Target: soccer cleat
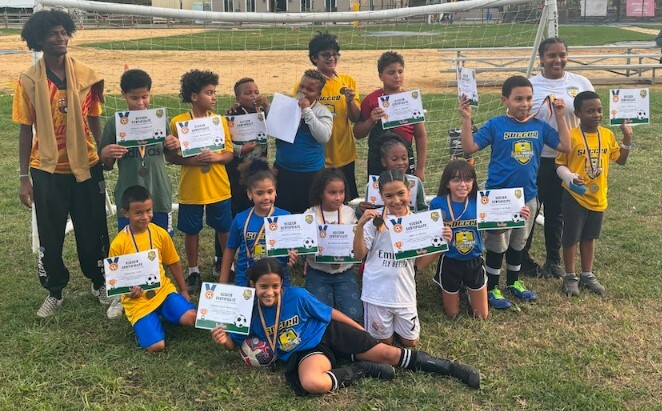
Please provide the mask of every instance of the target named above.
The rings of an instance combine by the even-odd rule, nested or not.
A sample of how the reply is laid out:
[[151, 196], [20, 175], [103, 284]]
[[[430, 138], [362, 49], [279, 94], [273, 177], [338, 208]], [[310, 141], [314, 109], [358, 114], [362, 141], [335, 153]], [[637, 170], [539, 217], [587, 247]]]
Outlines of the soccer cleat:
[[93, 296], [98, 299], [99, 303], [103, 305], [107, 305], [111, 304], [112, 300], [113, 299], [108, 297], [105, 285], [102, 285], [99, 289], [95, 289], [93, 285], [91, 291]]
[[478, 370], [468, 365], [452, 362], [448, 360], [434, 357], [422, 351], [418, 351], [416, 354], [416, 361], [415, 366], [417, 370], [453, 377], [460, 380], [472, 388], [478, 389], [480, 386], [480, 374]]
[[530, 258], [523, 260], [521, 265], [520, 274], [531, 277], [539, 277], [543, 275], [543, 270], [535, 261]]
[[108, 309], [107, 310], [107, 318], [112, 320], [113, 319], [119, 318], [123, 314], [124, 310], [124, 308], [121, 302], [121, 298], [119, 296], [113, 298], [111, 303]]
[[369, 377], [373, 378], [377, 378], [387, 380], [391, 380], [395, 378], [395, 371], [393, 366], [389, 364], [370, 362], [372, 361], [360, 361], [353, 364], [354, 365], [353, 369], [355, 378]]
[[190, 273], [186, 280], [187, 290], [190, 293], [196, 293], [200, 291], [202, 284], [200, 273], [196, 271]]
[[507, 287], [508, 292], [518, 298], [525, 301], [533, 301], [537, 298], [535, 293], [527, 289], [521, 281], [517, 280], [511, 285]]
[[569, 274], [565, 274], [563, 278], [563, 291], [568, 297], [577, 296], [581, 295], [578, 287], [579, 283], [579, 278], [573, 273]]
[[215, 257], [214, 264], [213, 262], [212, 280], [216, 282], [220, 279], [221, 266], [222, 260]]
[[606, 291], [605, 287], [600, 284], [597, 279], [593, 273], [582, 273], [580, 276], [579, 284], [584, 287], [595, 293], [603, 296]]
[[40, 308], [37, 312], [37, 316], [44, 318], [48, 317], [56, 313], [56, 312], [63, 303], [63, 299], [57, 299], [49, 295], [45, 300]]
[[547, 262], [543, 266], [542, 270], [544, 278], [562, 278], [565, 274], [564, 269], [558, 264]]
[[494, 288], [494, 289], [488, 292], [488, 302], [490, 307], [497, 309], [507, 309], [511, 307], [511, 304], [509, 300], [502, 296], [501, 292], [498, 288]]

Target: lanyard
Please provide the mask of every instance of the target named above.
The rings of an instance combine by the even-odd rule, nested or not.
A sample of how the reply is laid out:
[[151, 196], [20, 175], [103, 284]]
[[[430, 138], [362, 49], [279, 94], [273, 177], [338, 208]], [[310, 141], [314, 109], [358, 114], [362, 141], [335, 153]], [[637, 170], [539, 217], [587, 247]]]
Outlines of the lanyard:
[[280, 312], [281, 308], [281, 299], [279, 295], [277, 303], [276, 318], [275, 316], [273, 339], [271, 337], [265, 322], [264, 315], [259, 302], [258, 303], [258, 311], [260, 318], [262, 327], [265, 333], [267, 340], [275, 355], [276, 353], [276, 346], [278, 333]]
[[[320, 214], [323, 224], [327, 224], [324, 214], [324, 211], [320, 204], [319, 208], [318, 206]], [[337, 211], [338, 216], [337, 217], [337, 224], [342, 224], [341, 216], [341, 212], [339, 208]]]
[[139, 155], [142, 167], [145, 167], [146, 146], [147, 145], [140, 145], [136, 148], [138, 148]]
[[517, 122], [522, 123], [524, 123], [533, 118], [537, 116], [541, 109], [543, 105], [547, 105], [548, 107], [549, 113], [549, 117], [551, 118], [553, 111], [552, 96], [548, 95], [543, 101], [540, 107], [533, 113], [528, 116], [524, 119], [520, 120], [516, 118], [507, 112], [506, 115], [510, 118]]
[[591, 174], [587, 174], [589, 178], [594, 179], [600, 175], [601, 171], [600, 167], [601, 161], [601, 153], [602, 149], [601, 144], [601, 137], [599, 129], [597, 130], [598, 144], [598, 150], [596, 158], [596, 162], [595, 166], [594, 166], [587, 138], [583, 130], [580, 129], [582, 134], [583, 139], [586, 150], [586, 154], [591, 171]]
[[[141, 252], [140, 251], [138, 246], [133, 232], [129, 224], [127, 226], [130, 234], [135, 248], [137, 253]], [[150, 229], [148, 225], [147, 230], [149, 238], [150, 248], [151, 249], [153, 249], [152, 237]]]
[[[264, 232], [264, 224], [263, 222], [256, 236], [251, 248], [250, 250], [248, 246], [247, 233], [250, 220], [254, 212], [255, 207], [252, 207], [245, 223], [243, 231], [244, 243], [245, 246], [247, 259], [251, 259], [260, 238]], [[272, 206], [269, 211], [266, 217], [270, 217], [274, 211], [274, 207]]]
[[457, 218], [455, 217], [450, 197], [450, 193], [448, 196], [447, 194], [447, 202], [450, 215], [451, 219], [451, 221], [455, 221], [460, 219], [464, 214], [467, 210], [469, 202], [468, 196], [467, 198], [465, 198], [464, 204], [464, 208], [462, 212]]

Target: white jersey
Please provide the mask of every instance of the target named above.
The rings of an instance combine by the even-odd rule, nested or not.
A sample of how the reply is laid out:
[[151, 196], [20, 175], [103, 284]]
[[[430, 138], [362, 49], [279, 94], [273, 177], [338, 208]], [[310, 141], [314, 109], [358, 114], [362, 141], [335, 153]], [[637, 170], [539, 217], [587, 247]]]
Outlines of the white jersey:
[[[392, 225], [389, 219], [397, 217], [390, 214], [386, 216], [383, 229], [379, 231], [370, 221], [364, 227], [364, 243], [368, 250], [363, 274], [362, 301], [383, 307], [402, 308], [409, 308], [416, 307], [416, 289], [414, 265], [415, 259], [400, 260], [396, 262], [390, 238], [390, 233], [392, 229]], [[380, 209], [380, 213], [384, 210]]]
[[[573, 105], [575, 96], [582, 91], [595, 91], [589, 80], [583, 76], [569, 72], [565, 72], [564, 76], [559, 79], [551, 79], [545, 78], [542, 74], [538, 74], [530, 79], [533, 86], [533, 95], [534, 99], [533, 112], [540, 109], [536, 117], [546, 122], [558, 131], [558, 126], [554, 114], [549, 112], [549, 107], [545, 105], [541, 107], [542, 103], [547, 96], [552, 94], [557, 98], [561, 98], [565, 101], [566, 107], [566, 119], [569, 129], [577, 127], [579, 123], [574, 113], [574, 109]], [[556, 158], [558, 151], [545, 145], [540, 157], [552, 158]]]

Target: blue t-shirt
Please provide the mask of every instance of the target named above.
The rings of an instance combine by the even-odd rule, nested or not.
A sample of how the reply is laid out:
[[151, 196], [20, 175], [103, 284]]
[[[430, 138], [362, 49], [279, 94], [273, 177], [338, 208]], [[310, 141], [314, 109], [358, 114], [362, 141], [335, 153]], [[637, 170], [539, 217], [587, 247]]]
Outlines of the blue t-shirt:
[[278, 139], [276, 141], [276, 156], [275, 161], [278, 166], [294, 172], [312, 172], [320, 170], [324, 168], [325, 160], [325, 155], [324, 144], [320, 143], [313, 137], [308, 125], [305, 121], [301, 120], [300, 124], [293, 143], [289, 143]]
[[482, 149], [490, 145], [492, 149], [488, 170], [488, 178], [484, 188], [491, 189], [523, 187], [526, 203], [537, 196], [537, 186], [536, 182], [540, 161], [541, 154], [544, 144], [555, 150], [560, 142], [558, 133], [546, 122], [533, 118], [523, 123], [507, 116], [500, 116], [489, 119], [474, 136], [475, 143]]
[[[258, 233], [263, 226], [264, 218], [253, 213], [246, 229], [246, 238], [244, 238], [244, 228], [249, 215], [252, 208], [239, 212], [235, 217], [231, 226], [227, 243], [227, 248], [237, 250], [239, 252], [235, 266], [235, 285], [248, 287], [248, 280], [245, 275], [246, 269], [254, 264], [255, 260], [266, 257], [266, 242], [263, 230], [255, 249], [254, 246]], [[287, 257], [278, 257], [285, 271], [284, 286], [289, 287], [290, 283], [287, 266]], [[275, 207], [272, 216], [289, 215], [288, 211]], [[246, 250], [246, 245], [252, 254], [249, 260]]]
[[[286, 362], [292, 353], [313, 348], [319, 344], [331, 319], [332, 308], [322, 303], [306, 290], [299, 287], [291, 287], [283, 290], [281, 294], [282, 300], [277, 342], [276, 343], [278, 360]], [[254, 307], [249, 335], [267, 341], [266, 335], [261, 322], [256, 303]], [[262, 307], [266, 327], [270, 330], [274, 326], [277, 306], [275, 304], [271, 307]], [[236, 346], [240, 346], [247, 337], [241, 335], [229, 334]]]
[[448, 251], [444, 254], [449, 258], [461, 261], [468, 261], [481, 256], [483, 249], [482, 236], [477, 227], [477, 215], [476, 198], [469, 198], [468, 204], [465, 212], [465, 203], [451, 201], [452, 208], [456, 221], [452, 221], [452, 217], [448, 207], [447, 196], [435, 197], [430, 204], [430, 210], [438, 209], [443, 212], [443, 219], [451, 228], [453, 232], [453, 236]]

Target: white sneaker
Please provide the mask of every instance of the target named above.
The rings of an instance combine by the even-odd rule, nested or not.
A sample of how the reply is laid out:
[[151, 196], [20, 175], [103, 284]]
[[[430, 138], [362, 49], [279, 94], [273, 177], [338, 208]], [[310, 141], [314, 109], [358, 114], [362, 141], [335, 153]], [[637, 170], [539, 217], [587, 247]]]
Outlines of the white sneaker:
[[44, 318], [48, 317], [56, 313], [56, 312], [63, 303], [63, 299], [59, 299], [59, 300], [52, 296], [48, 296], [38, 311], [37, 316]]
[[121, 298], [119, 297], [114, 297], [108, 309], [107, 310], [107, 315], [108, 319], [114, 319], [118, 318], [122, 316], [124, 312], [124, 308], [121, 302]]
[[105, 285], [102, 285], [98, 290], [93, 288], [95, 287], [92, 284], [91, 291], [93, 296], [98, 299], [99, 302], [103, 305], [107, 305], [111, 304], [112, 300], [113, 299], [108, 297]]

